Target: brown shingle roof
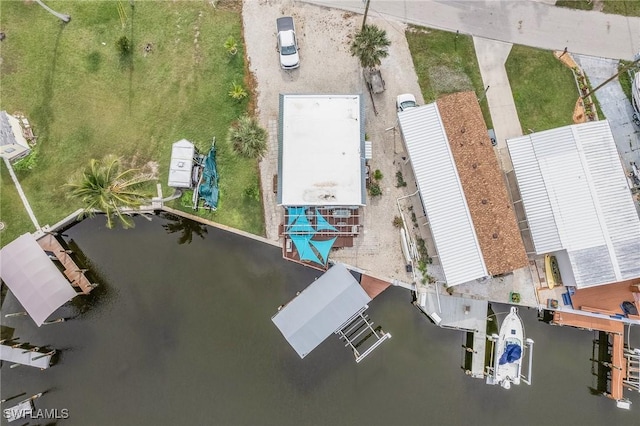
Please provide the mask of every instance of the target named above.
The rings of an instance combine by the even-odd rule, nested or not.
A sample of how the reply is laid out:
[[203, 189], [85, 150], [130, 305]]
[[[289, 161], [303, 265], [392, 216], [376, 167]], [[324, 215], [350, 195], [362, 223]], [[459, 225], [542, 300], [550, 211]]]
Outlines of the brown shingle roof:
[[440, 113], [467, 202], [488, 272], [492, 275], [497, 275], [510, 272], [528, 265], [528, 261], [513, 209], [498, 162], [491, 143], [478, 101], [474, 92], [462, 92], [444, 96], [436, 101]]

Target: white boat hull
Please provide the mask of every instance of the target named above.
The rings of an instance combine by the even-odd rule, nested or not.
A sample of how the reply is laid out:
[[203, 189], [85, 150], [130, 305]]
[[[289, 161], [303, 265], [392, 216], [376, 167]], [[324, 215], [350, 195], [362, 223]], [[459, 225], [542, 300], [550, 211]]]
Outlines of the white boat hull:
[[[500, 328], [500, 333], [495, 345], [493, 373], [486, 381], [491, 384], [499, 384], [506, 389], [510, 388], [511, 384], [519, 385], [521, 380], [521, 372], [522, 358], [524, 354], [524, 330], [522, 322], [517, 312], [517, 308], [511, 307], [510, 313], [505, 318]], [[518, 345], [520, 349], [520, 355], [517, 359], [511, 360], [505, 355], [505, 351], [514, 349], [509, 345]], [[502, 357], [506, 358], [502, 364], [500, 362]]]

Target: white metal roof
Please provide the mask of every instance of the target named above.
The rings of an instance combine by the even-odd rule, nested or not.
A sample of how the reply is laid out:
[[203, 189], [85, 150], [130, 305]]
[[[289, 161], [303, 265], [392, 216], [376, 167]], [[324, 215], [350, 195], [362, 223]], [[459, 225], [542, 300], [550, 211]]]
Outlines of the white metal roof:
[[191, 188], [192, 184], [192, 177], [193, 159], [195, 152], [194, 144], [185, 139], [183, 139], [172, 144], [172, 152], [169, 175], [168, 186], [176, 188]]
[[281, 95], [280, 102], [279, 165], [279, 179], [278, 204], [291, 206], [324, 205], [332, 206], [345, 205], [365, 205], [364, 166], [364, 119], [360, 95]]
[[559, 264], [564, 258], [569, 264], [577, 287], [586, 287], [640, 277], [640, 221], [631, 196], [608, 121], [605, 120], [568, 126], [511, 139], [507, 141], [530, 228], [536, 253], [541, 254], [565, 250], [566, 254], [558, 257]]
[[57, 309], [77, 294], [70, 284], [41, 248], [31, 234], [24, 234], [0, 250], [0, 272], [2, 279], [35, 322], [39, 326]]
[[408, 109], [398, 113], [399, 123], [431, 230], [447, 284], [456, 285], [484, 277], [488, 275], [474, 227], [441, 118], [436, 103]]
[[342, 264], [337, 264], [332, 267], [271, 318], [274, 323], [302, 359], [321, 343], [368, 303], [371, 299], [347, 269]]

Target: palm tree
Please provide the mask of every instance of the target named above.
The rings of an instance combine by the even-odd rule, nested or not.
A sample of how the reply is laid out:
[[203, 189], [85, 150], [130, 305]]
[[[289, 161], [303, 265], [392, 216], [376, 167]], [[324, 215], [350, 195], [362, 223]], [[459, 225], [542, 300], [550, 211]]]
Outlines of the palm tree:
[[132, 218], [122, 212], [122, 208], [137, 208], [145, 201], [151, 199], [151, 194], [145, 189], [145, 185], [154, 179], [151, 175], [141, 173], [136, 169], [130, 169], [120, 172], [120, 159], [114, 156], [108, 156], [101, 160], [92, 159], [86, 169], [66, 185], [71, 189], [70, 196], [82, 201], [84, 207], [80, 217], [93, 217], [96, 212], [104, 212], [107, 218], [107, 227], [111, 229], [114, 225], [114, 217], [120, 221], [124, 228], [134, 227]]
[[390, 44], [390, 42], [386, 35], [386, 31], [381, 29], [374, 25], [370, 25], [366, 24], [356, 35], [351, 45], [350, 49], [352, 56], [357, 56], [363, 68], [374, 68], [381, 64], [381, 59], [387, 57], [388, 53], [387, 49]]
[[243, 115], [234, 122], [230, 128], [227, 137], [228, 141], [239, 155], [249, 158], [260, 158], [266, 150], [267, 131], [260, 126], [256, 119], [247, 115]]

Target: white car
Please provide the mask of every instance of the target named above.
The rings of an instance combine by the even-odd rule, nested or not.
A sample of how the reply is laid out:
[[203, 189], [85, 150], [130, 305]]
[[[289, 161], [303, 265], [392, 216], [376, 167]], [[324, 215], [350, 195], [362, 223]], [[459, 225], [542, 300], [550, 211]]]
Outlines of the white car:
[[402, 94], [398, 96], [397, 95], [396, 107], [397, 105], [397, 110], [398, 112], [403, 111], [409, 108], [418, 107], [415, 96], [411, 94]]
[[277, 19], [277, 48], [279, 52], [281, 67], [286, 70], [298, 68], [300, 64], [297, 40], [296, 38], [294, 22], [292, 17], [282, 17]]

